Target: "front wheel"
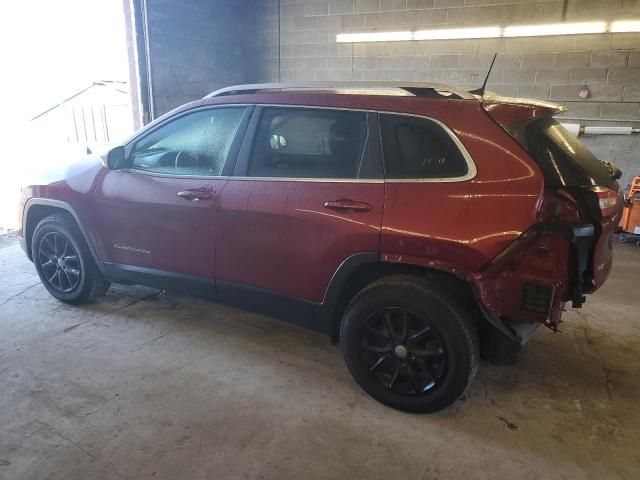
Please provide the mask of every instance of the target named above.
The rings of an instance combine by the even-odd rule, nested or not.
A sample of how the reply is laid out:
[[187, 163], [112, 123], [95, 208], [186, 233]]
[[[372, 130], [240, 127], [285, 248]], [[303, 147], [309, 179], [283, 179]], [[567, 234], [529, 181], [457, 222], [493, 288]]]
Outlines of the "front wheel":
[[38, 223], [34, 232], [32, 242], [32, 259], [42, 283], [52, 296], [61, 301], [72, 304], [78, 304], [89, 303], [108, 289], [110, 283], [102, 277], [78, 228], [74, 221], [65, 214], [57, 214], [46, 217]]
[[433, 412], [448, 407], [465, 392], [475, 376], [479, 359], [479, 344], [476, 329], [467, 312], [449, 293], [423, 278], [410, 276], [393, 276], [376, 281], [356, 295], [347, 308], [341, 327], [341, 345], [346, 364], [357, 382], [372, 397], [384, 404], [400, 410], [417, 413]]

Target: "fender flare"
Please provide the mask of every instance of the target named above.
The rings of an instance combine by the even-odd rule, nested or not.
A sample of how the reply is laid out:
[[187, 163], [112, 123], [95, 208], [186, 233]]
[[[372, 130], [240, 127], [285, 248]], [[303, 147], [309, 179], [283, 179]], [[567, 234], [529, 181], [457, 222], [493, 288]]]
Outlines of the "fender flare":
[[375, 251], [361, 252], [353, 254], [343, 260], [334, 273], [327, 286], [322, 302], [316, 305], [314, 313], [314, 320], [319, 330], [332, 335], [334, 327], [334, 314], [339, 300], [351, 275], [356, 272], [359, 268], [364, 266], [379, 263], [379, 253]]
[[22, 229], [25, 241], [25, 245], [28, 257], [32, 261], [31, 245], [26, 245], [27, 233], [27, 227], [29, 212], [32, 206], [46, 206], [64, 210], [73, 217], [97, 267], [103, 276], [108, 276], [102, 260], [98, 256], [91, 240], [77, 214], [70, 204], [64, 201], [35, 197], [31, 197], [25, 204], [22, 219]]

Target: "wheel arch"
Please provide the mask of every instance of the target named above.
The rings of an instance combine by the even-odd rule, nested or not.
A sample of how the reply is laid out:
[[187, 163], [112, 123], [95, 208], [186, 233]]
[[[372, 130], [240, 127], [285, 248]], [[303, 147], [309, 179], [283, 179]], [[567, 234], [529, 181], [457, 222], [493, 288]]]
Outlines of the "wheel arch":
[[56, 214], [64, 214], [73, 220], [81, 234], [94, 260], [96, 265], [102, 274], [106, 274], [103, 264], [97, 255], [93, 245], [78, 216], [69, 203], [63, 201], [50, 199], [32, 198], [27, 201], [24, 208], [23, 228], [26, 250], [29, 259], [33, 261], [33, 255], [31, 243], [35, 229], [39, 222], [49, 216]]
[[352, 298], [360, 291], [371, 283], [385, 277], [401, 274], [433, 279], [450, 291], [454, 292], [468, 310], [480, 329], [485, 320], [479, 308], [471, 283], [460, 278], [451, 273], [415, 264], [388, 262], [380, 261], [376, 253], [357, 254], [350, 257], [339, 267], [328, 288], [322, 307], [322, 314], [333, 344], [339, 343], [339, 334], [344, 312]]

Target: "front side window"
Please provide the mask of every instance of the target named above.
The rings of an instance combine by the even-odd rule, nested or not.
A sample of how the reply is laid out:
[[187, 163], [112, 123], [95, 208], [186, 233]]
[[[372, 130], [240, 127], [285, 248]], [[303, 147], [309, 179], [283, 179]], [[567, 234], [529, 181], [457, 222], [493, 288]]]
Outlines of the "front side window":
[[254, 177], [323, 178], [357, 178], [366, 138], [366, 114], [361, 112], [304, 108], [265, 108], [261, 116], [253, 146], [248, 175]]
[[203, 176], [217, 176], [221, 175], [238, 128], [246, 109], [241, 106], [231, 108], [217, 108], [199, 111], [182, 116], [157, 129], [137, 142], [131, 153], [132, 169], [167, 174]]
[[382, 114], [381, 123], [386, 177], [392, 179], [437, 179], [463, 177], [469, 172], [468, 164], [453, 140], [440, 125], [432, 121], [416, 117]]

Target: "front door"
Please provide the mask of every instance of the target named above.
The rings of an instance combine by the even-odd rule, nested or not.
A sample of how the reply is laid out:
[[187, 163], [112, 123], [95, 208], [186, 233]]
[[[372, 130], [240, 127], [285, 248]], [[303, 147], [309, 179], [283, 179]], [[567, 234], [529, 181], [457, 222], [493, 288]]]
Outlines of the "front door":
[[236, 173], [225, 188], [220, 199], [216, 261], [216, 275], [219, 294], [236, 285], [279, 293], [290, 298], [321, 304], [331, 278], [342, 262], [353, 254], [378, 252], [384, 195], [380, 157], [375, 147], [375, 129], [370, 123], [377, 121], [374, 113], [305, 107], [264, 107], [257, 110], [250, 131], [255, 132], [251, 144], [245, 141], [236, 168]]
[[101, 219], [95, 226], [101, 256], [110, 268], [179, 278], [186, 276], [212, 280], [214, 275], [215, 259], [216, 203], [226, 183], [225, 170], [236, 155], [248, 113], [247, 107], [220, 107], [196, 110], [168, 120], [126, 147], [127, 168], [107, 171], [95, 193], [95, 218]]

